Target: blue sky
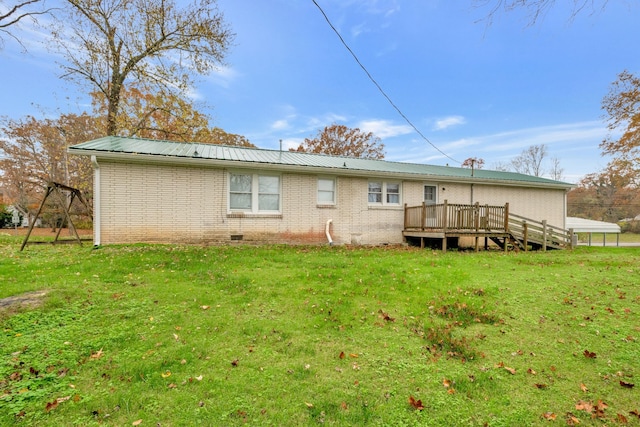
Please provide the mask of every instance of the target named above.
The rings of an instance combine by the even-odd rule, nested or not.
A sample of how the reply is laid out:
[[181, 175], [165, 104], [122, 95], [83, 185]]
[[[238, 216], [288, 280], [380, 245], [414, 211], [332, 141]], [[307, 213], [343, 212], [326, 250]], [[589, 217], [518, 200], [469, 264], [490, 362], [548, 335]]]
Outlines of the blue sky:
[[[316, 0], [354, 53], [403, 114], [428, 138], [429, 143], [419, 136], [381, 94], [340, 41], [312, 0], [218, 0], [219, 7], [236, 36], [223, 68], [199, 81], [191, 96], [209, 105], [205, 110], [213, 119], [213, 125], [245, 136], [261, 148], [278, 148], [280, 139], [286, 148], [295, 146], [333, 122], [374, 132], [384, 142], [387, 160], [456, 165], [470, 156], [485, 159], [485, 169], [507, 162], [531, 145], [546, 144], [550, 158], [558, 157], [566, 181], [576, 182], [585, 174], [601, 170], [607, 163], [598, 146], [607, 133], [600, 102], [620, 71], [640, 72], [640, 58], [638, 54], [640, 3], [625, 1], [609, 2], [604, 10], [585, 10], [572, 20], [570, 2], [562, 1], [532, 27], [525, 10], [498, 14], [491, 25], [481, 21], [490, 10], [473, 1], [425, 0]], [[38, 35], [25, 28], [21, 36], [30, 50], [26, 55], [9, 39], [0, 52], [0, 115], [15, 118], [88, 109], [82, 89], [60, 79], [56, 59], [37, 44]]]

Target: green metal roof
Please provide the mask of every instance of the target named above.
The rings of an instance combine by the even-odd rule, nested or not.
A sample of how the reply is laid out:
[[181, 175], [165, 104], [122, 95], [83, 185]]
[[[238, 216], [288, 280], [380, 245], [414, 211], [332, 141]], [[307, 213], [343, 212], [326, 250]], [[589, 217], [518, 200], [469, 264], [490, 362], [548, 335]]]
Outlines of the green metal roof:
[[242, 166], [270, 167], [284, 170], [293, 168], [314, 170], [316, 174], [320, 168], [329, 174], [397, 175], [398, 177], [415, 176], [415, 179], [449, 179], [457, 181], [480, 182], [497, 181], [514, 185], [566, 188], [572, 188], [572, 184], [517, 173], [476, 169], [472, 178], [470, 168], [465, 168], [356, 158], [286, 151], [261, 149], [200, 143], [190, 143], [112, 136], [101, 138], [69, 147], [69, 153], [81, 155], [94, 155], [98, 157], [108, 157], [133, 160], [137, 157], [156, 158], [171, 161], [192, 161], [218, 163], [222, 162]]

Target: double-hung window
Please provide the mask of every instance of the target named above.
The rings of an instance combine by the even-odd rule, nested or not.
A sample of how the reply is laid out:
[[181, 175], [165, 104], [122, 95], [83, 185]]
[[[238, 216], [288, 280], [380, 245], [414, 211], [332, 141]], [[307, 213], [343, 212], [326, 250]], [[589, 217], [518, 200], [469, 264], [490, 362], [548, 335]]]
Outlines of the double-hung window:
[[252, 213], [271, 213], [280, 211], [280, 176], [274, 175], [270, 175], [243, 173], [230, 173], [229, 177], [229, 207], [231, 211], [240, 211]]
[[329, 178], [318, 178], [317, 185], [317, 203], [320, 205], [334, 205], [336, 202], [336, 183], [335, 179]]
[[393, 206], [399, 206], [401, 202], [401, 184], [398, 182], [374, 181], [369, 181], [368, 186], [368, 202], [370, 205]]

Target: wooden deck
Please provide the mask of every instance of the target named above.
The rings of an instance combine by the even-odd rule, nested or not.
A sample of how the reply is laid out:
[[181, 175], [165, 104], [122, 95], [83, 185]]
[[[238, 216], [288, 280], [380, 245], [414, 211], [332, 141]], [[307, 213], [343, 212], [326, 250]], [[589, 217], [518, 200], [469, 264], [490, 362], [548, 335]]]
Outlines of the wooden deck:
[[442, 239], [442, 250], [447, 251], [447, 240], [451, 238], [470, 237], [475, 238], [475, 249], [479, 250], [480, 239], [484, 239], [484, 247], [487, 248], [489, 239], [501, 246], [505, 251], [511, 248], [526, 250], [533, 249], [560, 249], [573, 247], [573, 232], [549, 225], [544, 221], [536, 221], [510, 213], [508, 203], [502, 206], [481, 205], [477, 203], [472, 205], [456, 204], [450, 204], [446, 201], [442, 204], [410, 206], [405, 205], [404, 212], [404, 227], [403, 234], [404, 238], [418, 238], [423, 248], [425, 239]]

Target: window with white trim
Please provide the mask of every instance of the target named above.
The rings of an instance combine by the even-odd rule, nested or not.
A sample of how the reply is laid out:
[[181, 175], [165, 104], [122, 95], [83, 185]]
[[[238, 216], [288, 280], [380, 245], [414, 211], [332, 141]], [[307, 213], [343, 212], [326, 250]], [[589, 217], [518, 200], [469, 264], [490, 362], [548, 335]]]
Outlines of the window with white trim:
[[321, 205], [332, 205], [336, 203], [336, 183], [335, 179], [329, 178], [318, 178], [317, 185], [317, 203]]
[[370, 205], [393, 206], [399, 206], [401, 203], [401, 184], [398, 182], [370, 181], [368, 184], [368, 202]]
[[271, 213], [280, 211], [280, 176], [274, 175], [253, 174], [239, 173], [229, 173], [229, 207], [231, 211], [241, 211], [253, 213], [267, 212]]

